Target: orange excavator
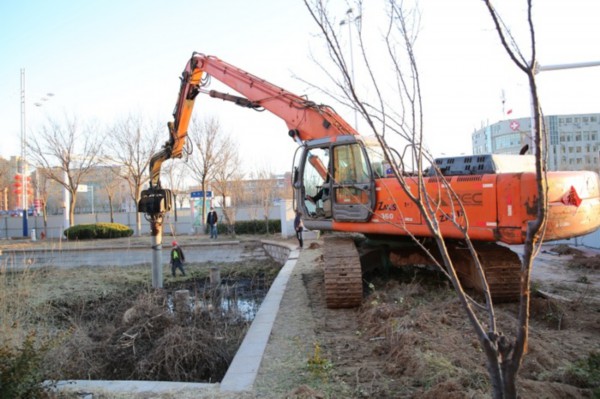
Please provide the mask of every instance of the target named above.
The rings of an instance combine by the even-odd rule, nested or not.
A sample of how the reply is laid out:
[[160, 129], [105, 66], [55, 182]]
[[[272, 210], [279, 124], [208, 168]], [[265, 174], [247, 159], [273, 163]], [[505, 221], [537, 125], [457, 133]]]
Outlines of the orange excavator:
[[[213, 56], [194, 53], [184, 69], [173, 121], [168, 123], [169, 141], [152, 158], [150, 166], [150, 187], [143, 191], [138, 210], [158, 221], [171, 207], [171, 192], [160, 185], [160, 167], [164, 160], [181, 157], [186, 140], [188, 126], [196, 98], [201, 93], [252, 109], [268, 110], [286, 122], [288, 135], [299, 145], [293, 174], [294, 208], [303, 213], [305, 227], [314, 230], [359, 233], [368, 238], [396, 242], [385, 251], [393, 265], [420, 264], [432, 263], [419, 247], [410, 244], [416, 236], [425, 248], [436, 249], [429, 241], [431, 234], [418, 209], [402, 188], [392, 172], [390, 162], [377, 140], [360, 135], [329, 106], [319, 104], [285, 90]], [[450, 219], [449, 215], [468, 221], [468, 235], [474, 243], [482, 263], [493, 299], [501, 301], [518, 299], [520, 287], [520, 264], [518, 256], [505, 245], [522, 244], [525, 240], [528, 222], [535, 219], [537, 190], [533, 156], [488, 154], [435, 159], [435, 168], [438, 172], [424, 178], [428, 192], [437, 204], [440, 227], [463, 285], [481, 291], [483, 287], [470, 255], [463, 245], [464, 234]], [[586, 171], [548, 172], [548, 221], [544, 233], [544, 241], [565, 239], [593, 232], [600, 226], [600, 180], [597, 173]], [[362, 299], [362, 274], [357, 249], [346, 240], [330, 239], [331, 245], [324, 251], [325, 265], [325, 292], [328, 306], [332, 308], [358, 306]], [[207, 89], [209, 76], [223, 83], [240, 95], [234, 95]], [[406, 180], [414, 193], [417, 189], [416, 178], [406, 171]], [[442, 180], [451, 187], [456, 197], [441, 187]], [[457, 206], [456, 196], [461, 200], [462, 208]]]

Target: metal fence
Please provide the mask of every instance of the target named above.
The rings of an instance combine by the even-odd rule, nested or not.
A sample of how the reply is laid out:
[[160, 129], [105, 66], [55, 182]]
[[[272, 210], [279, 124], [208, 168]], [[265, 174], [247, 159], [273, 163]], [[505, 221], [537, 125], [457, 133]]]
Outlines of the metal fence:
[[[29, 238], [41, 239], [43, 231], [47, 238], [53, 238], [57, 239], [63, 237], [65, 220], [64, 215], [53, 215], [47, 217], [47, 225], [44, 226], [43, 216], [29, 216], [27, 234], [23, 235], [23, 217], [0, 216], [0, 239]], [[199, 232], [198, 222], [199, 218], [194, 216], [190, 208], [177, 210], [177, 221], [173, 212], [168, 213], [165, 217], [163, 227], [164, 234], [194, 234]], [[287, 236], [292, 236], [294, 214], [291, 208], [291, 201], [282, 201], [277, 205], [269, 208], [268, 219], [282, 220], [282, 235]], [[264, 220], [265, 212], [262, 207], [243, 207], [236, 210], [236, 221], [257, 220]], [[75, 224], [88, 224], [110, 222], [110, 213], [97, 213], [93, 214], [75, 214]], [[115, 223], [119, 223], [127, 226], [136, 232], [136, 212], [120, 212], [113, 215]], [[150, 235], [150, 224], [141, 213], [141, 235]], [[216, 209], [222, 219], [220, 211]]]

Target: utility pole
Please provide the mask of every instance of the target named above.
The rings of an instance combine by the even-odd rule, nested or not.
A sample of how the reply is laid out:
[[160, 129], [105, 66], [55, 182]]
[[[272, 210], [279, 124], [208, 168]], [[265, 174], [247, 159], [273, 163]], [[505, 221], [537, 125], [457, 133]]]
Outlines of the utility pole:
[[26, 125], [25, 82], [25, 69], [21, 68], [20, 72], [21, 82], [21, 153], [22, 190], [23, 228], [23, 237], [28, 237], [28, 226], [27, 213], [28, 209], [27, 202], [27, 179], [26, 140]]

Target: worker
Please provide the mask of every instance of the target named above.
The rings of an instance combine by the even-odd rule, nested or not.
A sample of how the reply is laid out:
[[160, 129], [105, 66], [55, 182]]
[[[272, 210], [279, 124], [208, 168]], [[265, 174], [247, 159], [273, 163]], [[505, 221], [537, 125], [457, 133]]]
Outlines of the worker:
[[211, 240], [212, 238], [217, 239], [217, 228], [218, 216], [216, 212], [212, 206], [211, 205], [210, 211], [207, 216], [207, 218], [206, 222], [209, 228], [210, 236]]
[[297, 209], [294, 223], [294, 227], [296, 234], [297, 240], [298, 238], [300, 248], [303, 248], [303, 238], [302, 234], [304, 230], [304, 227], [302, 219], [302, 213], [298, 210]]
[[172, 241], [172, 249], [170, 255], [170, 261], [172, 273], [172, 277], [176, 277], [176, 269], [180, 270], [183, 276], [186, 276], [185, 271], [183, 266], [185, 259], [184, 253], [176, 241]]

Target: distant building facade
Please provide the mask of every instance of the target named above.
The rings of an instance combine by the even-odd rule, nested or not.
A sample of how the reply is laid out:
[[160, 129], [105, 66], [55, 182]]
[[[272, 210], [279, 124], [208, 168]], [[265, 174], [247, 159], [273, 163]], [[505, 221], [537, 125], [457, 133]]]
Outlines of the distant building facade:
[[[553, 115], [544, 117], [545, 126], [548, 132], [548, 170], [587, 170], [600, 171], [599, 155], [600, 147], [600, 113], [585, 114]], [[485, 154], [489, 153], [502, 154], [518, 154], [525, 144], [529, 144], [531, 149], [531, 118], [518, 118], [501, 121], [484, 127], [472, 133], [473, 154]]]

